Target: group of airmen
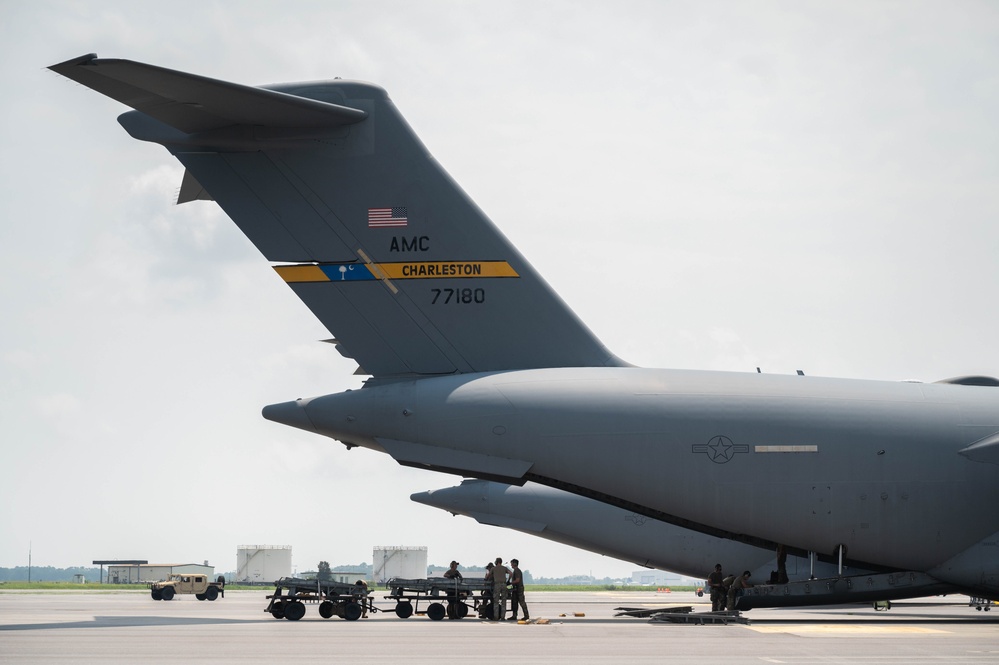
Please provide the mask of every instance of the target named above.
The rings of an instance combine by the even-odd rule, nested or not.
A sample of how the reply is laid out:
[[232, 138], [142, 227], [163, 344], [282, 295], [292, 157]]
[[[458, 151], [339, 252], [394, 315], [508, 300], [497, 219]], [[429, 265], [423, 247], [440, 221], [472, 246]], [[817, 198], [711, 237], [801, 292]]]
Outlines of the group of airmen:
[[[524, 582], [518, 559], [509, 560], [510, 567], [505, 566], [501, 557], [497, 557], [494, 562], [490, 562], [486, 566], [485, 580], [492, 583], [492, 621], [499, 621], [504, 620], [507, 598], [511, 603], [511, 616], [505, 620], [512, 621], [518, 621], [518, 611], [523, 609], [523, 620], [528, 621], [530, 617], [524, 594]], [[449, 569], [442, 575], [447, 579], [462, 579], [462, 574], [457, 569], [460, 564], [456, 561], [451, 561]]]
[[[511, 559], [507, 568], [500, 556], [486, 565], [485, 581], [492, 583], [492, 621], [504, 620], [507, 598], [511, 601], [511, 616], [505, 620], [517, 622], [519, 610], [523, 609], [523, 620], [529, 620], [529, 613], [524, 594], [524, 582], [518, 559]], [[751, 573], [747, 570], [738, 576], [730, 575], [725, 577], [720, 562], [709, 575], [707, 579], [713, 611], [734, 610], [739, 597], [743, 595], [746, 589], [754, 587], [749, 580]], [[442, 576], [449, 579], [463, 579], [462, 573], [457, 569], [460, 564], [456, 561], [451, 561], [449, 569]]]
[[735, 610], [738, 598], [743, 595], [746, 589], [754, 587], [749, 581], [751, 574], [748, 570], [737, 576], [723, 574], [721, 564], [716, 564], [713, 572], [709, 574], [707, 581], [710, 593], [710, 598], [712, 605], [712, 611]]

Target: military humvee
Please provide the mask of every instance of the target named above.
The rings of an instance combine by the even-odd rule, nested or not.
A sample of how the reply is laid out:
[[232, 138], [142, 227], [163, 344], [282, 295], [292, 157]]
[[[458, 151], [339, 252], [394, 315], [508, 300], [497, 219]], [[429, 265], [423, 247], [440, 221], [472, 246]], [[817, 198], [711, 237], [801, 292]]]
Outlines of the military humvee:
[[205, 574], [171, 574], [169, 579], [152, 583], [150, 584], [151, 596], [154, 600], [172, 600], [176, 594], [194, 594], [198, 600], [205, 600], [214, 601], [220, 596], [224, 597], [224, 591], [225, 577], [220, 575], [215, 582], [210, 582]]

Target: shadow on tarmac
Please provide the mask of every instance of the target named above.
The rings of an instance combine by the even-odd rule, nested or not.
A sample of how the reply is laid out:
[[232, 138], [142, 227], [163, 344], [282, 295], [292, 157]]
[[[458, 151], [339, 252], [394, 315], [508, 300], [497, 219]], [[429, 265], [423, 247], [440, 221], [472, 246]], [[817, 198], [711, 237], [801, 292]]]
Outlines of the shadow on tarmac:
[[235, 624], [242, 625], [264, 623], [273, 623], [274, 619], [270, 617], [263, 619], [219, 619], [200, 617], [177, 617], [179, 618], [144, 616], [112, 616], [104, 617], [98, 616], [89, 621], [18, 624], [0, 625], [0, 631], [20, 631], [85, 628], [111, 628], [163, 626], [204, 625]]

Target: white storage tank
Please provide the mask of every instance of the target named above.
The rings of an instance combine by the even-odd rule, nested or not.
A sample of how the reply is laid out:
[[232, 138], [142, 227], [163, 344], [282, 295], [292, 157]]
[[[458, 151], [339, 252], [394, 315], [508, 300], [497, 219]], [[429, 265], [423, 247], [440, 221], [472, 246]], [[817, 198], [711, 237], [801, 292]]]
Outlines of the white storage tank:
[[372, 576], [375, 583], [383, 583], [394, 577], [409, 579], [427, 579], [427, 546], [377, 546], [373, 548]]
[[237, 548], [237, 563], [235, 581], [239, 583], [272, 583], [283, 577], [290, 577], [292, 573], [292, 546], [258, 545], [242, 545]]

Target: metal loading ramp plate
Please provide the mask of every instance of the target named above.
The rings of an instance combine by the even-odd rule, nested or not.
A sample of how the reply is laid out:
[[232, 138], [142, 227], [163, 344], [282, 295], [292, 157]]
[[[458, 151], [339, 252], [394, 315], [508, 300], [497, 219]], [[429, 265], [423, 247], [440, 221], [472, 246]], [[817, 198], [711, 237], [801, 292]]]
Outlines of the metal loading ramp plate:
[[647, 618], [653, 623], [690, 624], [697, 625], [726, 625], [733, 623], [749, 625], [751, 621], [736, 610], [727, 611], [692, 613], [692, 606], [673, 606], [675, 607], [652, 608], [635, 608], [623, 607], [615, 608], [618, 617]]

